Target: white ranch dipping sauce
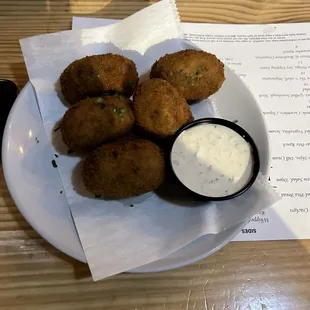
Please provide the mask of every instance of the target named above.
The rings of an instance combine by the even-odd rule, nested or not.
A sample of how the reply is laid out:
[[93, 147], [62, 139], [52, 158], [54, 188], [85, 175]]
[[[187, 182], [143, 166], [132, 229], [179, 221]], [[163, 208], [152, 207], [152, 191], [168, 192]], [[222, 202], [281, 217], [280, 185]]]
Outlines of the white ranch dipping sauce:
[[207, 123], [202, 123], [184, 130], [177, 138], [174, 143], [171, 154], [171, 161], [173, 169], [176, 175], [183, 184], [192, 191], [204, 196], [215, 197], [224, 197], [235, 193], [244, 187], [249, 181], [252, 175], [253, 165], [251, 146], [243, 137], [233, 130], [223, 125]]

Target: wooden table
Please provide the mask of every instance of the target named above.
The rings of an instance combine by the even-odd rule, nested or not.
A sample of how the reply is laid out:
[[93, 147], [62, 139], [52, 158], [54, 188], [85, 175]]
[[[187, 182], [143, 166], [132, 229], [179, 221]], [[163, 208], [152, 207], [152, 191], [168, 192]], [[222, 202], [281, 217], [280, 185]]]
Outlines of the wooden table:
[[[70, 310], [87, 309], [137, 310], [152, 309], [214, 310], [227, 309], [265, 310], [269, 309], [282, 310], [310, 309], [310, 241], [256, 242], [231, 243], [214, 255], [196, 264], [173, 271], [155, 274], [122, 274], [98, 283], [93, 283], [87, 266], [72, 259], [61, 253], [46, 242], [29, 226], [16, 207], [8, 191], [1, 170], [0, 179], [0, 310], [17, 309], [29, 310], [58, 309]], [[112, 0], [0, 0], [0, 77], [14, 80], [22, 88], [28, 79], [18, 41], [19, 38], [50, 32], [54, 32], [70, 28], [72, 16], [89, 16], [121, 19], [149, 5], [150, 1]], [[288, 22], [301, 22], [310, 21], [310, 0], [199, 0], [178, 0], [177, 4], [183, 21], [192, 22], [249, 23]]]

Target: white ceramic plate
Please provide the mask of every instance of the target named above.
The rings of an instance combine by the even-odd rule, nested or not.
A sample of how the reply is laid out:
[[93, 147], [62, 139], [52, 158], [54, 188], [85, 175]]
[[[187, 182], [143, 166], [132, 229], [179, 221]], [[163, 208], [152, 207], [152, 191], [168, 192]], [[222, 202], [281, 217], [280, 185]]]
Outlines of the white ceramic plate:
[[[32, 85], [29, 82], [21, 92], [12, 109], [7, 122], [2, 144], [2, 158], [5, 177], [11, 194], [17, 206], [26, 219], [41, 236], [57, 248], [68, 255], [82, 262], [86, 261], [71, 215], [66, 197], [62, 194], [63, 188], [57, 169], [52, 168], [51, 161], [54, 157], [53, 150], [49, 142], [43, 126]], [[237, 119], [239, 124], [251, 134], [258, 147], [260, 155], [262, 172], [267, 173], [269, 165], [269, 147], [267, 129], [263, 118], [256, 101], [242, 81], [230, 70], [226, 68], [226, 80], [220, 91], [211, 98], [224, 118], [231, 120]], [[244, 222], [216, 235], [207, 235], [202, 237], [169, 256], [157, 261], [130, 271], [133, 272], [154, 272], [172, 269], [187, 265], [204, 258], [220, 249], [237, 235], [246, 223]]]

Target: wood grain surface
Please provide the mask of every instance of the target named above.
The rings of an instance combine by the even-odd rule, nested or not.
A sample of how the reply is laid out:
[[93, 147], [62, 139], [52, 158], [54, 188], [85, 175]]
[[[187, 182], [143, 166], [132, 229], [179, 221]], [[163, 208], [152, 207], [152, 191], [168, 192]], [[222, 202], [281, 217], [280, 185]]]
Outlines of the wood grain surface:
[[[256, 242], [231, 243], [214, 255], [196, 264], [173, 271], [155, 274], [121, 274], [101, 282], [93, 283], [87, 266], [72, 259], [61, 253], [46, 242], [29, 226], [16, 207], [9, 193], [4, 180], [2, 170], [0, 172], [0, 310], [16, 309], [31, 310], [54, 309], [58, 310], [83, 309], [142, 310], [146, 309], [193, 310], [243, 309], [250, 310], [289, 310], [310, 309], [310, 241]], [[83, 16], [113, 18], [123, 18], [149, 5], [150, 1], [58, 0], [0, 0], [0, 78], [13, 79], [21, 88], [28, 79], [18, 41], [21, 37], [70, 29], [72, 16]], [[177, 4], [183, 21], [192, 22], [241, 23], [300, 22], [310, 21], [310, 0], [206, 0], [192, 1], [178, 0]]]

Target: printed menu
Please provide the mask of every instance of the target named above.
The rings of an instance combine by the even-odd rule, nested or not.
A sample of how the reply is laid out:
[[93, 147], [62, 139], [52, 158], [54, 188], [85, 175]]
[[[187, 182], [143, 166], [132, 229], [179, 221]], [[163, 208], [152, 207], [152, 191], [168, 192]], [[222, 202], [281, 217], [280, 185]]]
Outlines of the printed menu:
[[268, 178], [272, 185], [283, 198], [276, 205], [254, 216], [247, 225], [235, 239], [239, 241], [244, 240], [270, 240], [310, 238], [310, 166], [310, 29], [309, 24], [259, 25], [225, 25], [203, 24], [183, 24], [185, 38], [192, 41], [203, 49], [216, 54], [222, 61], [236, 72], [249, 87], [258, 101], [269, 130], [271, 146], [271, 164]]
[[[252, 217], [248, 224], [234, 240], [238, 241], [300, 239], [310, 238], [310, 167], [310, 23], [288, 24], [251, 25], [231, 25], [187, 23], [182, 23], [182, 28], [185, 38], [191, 41], [206, 51], [216, 54], [223, 62], [237, 73], [245, 82], [256, 97], [266, 121], [269, 130], [271, 146], [271, 164], [268, 177], [271, 184], [278, 192], [282, 196], [282, 200], [272, 207]], [[73, 28], [85, 28], [101, 26], [115, 21], [87, 18], [73, 18]]]

